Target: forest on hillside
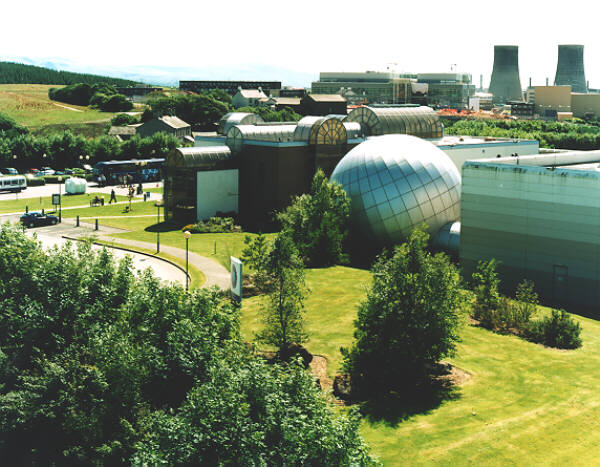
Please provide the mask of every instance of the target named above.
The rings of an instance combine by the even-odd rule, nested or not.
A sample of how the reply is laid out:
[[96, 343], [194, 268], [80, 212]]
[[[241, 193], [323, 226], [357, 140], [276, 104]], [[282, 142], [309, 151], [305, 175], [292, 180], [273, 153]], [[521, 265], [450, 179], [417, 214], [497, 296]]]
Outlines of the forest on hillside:
[[129, 80], [90, 74], [59, 71], [37, 66], [8, 62], [0, 62], [0, 84], [43, 84], [66, 85], [78, 83], [83, 83], [91, 85], [98, 83], [106, 83], [115, 86], [132, 86], [137, 84], [136, 82]]

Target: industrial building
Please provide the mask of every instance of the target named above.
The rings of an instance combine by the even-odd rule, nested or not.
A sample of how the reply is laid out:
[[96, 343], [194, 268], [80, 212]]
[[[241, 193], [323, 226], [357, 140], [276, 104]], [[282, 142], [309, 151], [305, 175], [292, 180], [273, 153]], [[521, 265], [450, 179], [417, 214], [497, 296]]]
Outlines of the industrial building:
[[600, 151], [590, 151], [519, 157], [499, 160], [491, 159], [465, 162], [462, 173], [460, 261], [467, 278], [475, 269], [478, 261], [494, 258], [499, 261], [499, 273], [504, 287], [511, 293], [522, 279], [534, 280], [537, 291], [544, 301], [560, 305], [598, 308], [600, 301], [600, 216], [600, 200], [597, 195], [600, 189]]
[[417, 76], [418, 83], [427, 84], [427, 101], [428, 105], [438, 107], [444, 107], [460, 109], [465, 109], [469, 108], [469, 98], [474, 96], [475, 92], [475, 86], [472, 82], [472, 78], [471, 74], [450, 72], [452, 73], [419, 73]]
[[413, 94], [412, 85], [416, 80], [416, 75], [408, 74], [401, 74], [389, 71], [368, 71], [364, 72], [321, 72], [319, 81], [313, 82], [311, 86], [312, 92], [316, 94], [345, 94], [350, 91], [365, 103], [374, 104], [397, 104], [410, 103]]
[[281, 89], [282, 85], [281, 81], [230, 81], [208, 80], [204, 81], [200, 80], [189, 80], [185, 81], [179, 81], [179, 90], [200, 93], [208, 92], [214, 89], [220, 89], [233, 96], [237, 92], [239, 88], [246, 89], [256, 89], [261, 88], [265, 94], [269, 95], [272, 89]]
[[520, 81], [518, 59], [518, 46], [510, 45], [496, 45], [494, 48], [494, 60], [492, 73], [489, 90], [493, 95], [494, 104], [503, 104], [509, 101], [523, 101], [523, 95]]
[[583, 55], [584, 49], [584, 45], [558, 45], [558, 57], [556, 73], [554, 83], [555, 86], [570, 85], [573, 92], [582, 93], [587, 93], [588, 88], [585, 76]]

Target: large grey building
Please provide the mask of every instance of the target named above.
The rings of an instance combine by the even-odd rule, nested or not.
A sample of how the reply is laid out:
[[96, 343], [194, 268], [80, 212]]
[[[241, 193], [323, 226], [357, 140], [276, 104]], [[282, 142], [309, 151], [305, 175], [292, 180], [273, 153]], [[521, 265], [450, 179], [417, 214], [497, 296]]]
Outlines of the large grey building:
[[[461, 232], [460, 255], [461, 265], [468, 277], [475, 269], [478, 261], [494, 258], [500, 262], [499, 271], [502, 282], [508, 292], [514, 292], [516, 285], [523, 279], [533, 280], [537, 291], [544, 301], [566, 305], [598, 308], [600, 301], [600, 200], [600, 151], [550, 155], [528, 156], [497, 160], [491, 159], [465, 162], [462, 169]], [[579, 163], [588, 163], [584, 165], [564, 165]]]

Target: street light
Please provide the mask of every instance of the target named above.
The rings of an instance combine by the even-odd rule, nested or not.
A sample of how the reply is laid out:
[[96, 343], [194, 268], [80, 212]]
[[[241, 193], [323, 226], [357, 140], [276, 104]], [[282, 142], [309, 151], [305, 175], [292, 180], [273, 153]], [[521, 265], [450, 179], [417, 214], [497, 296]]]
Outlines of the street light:
[[62, 223], [62, 176], [58, 176], [59, 188], [59, 223]]
[[161, 205], [162, 205], [160, 201], [158, 201], [154, 204], [157, 208], [157, 253], [161, 252], [160, 251], [160, 232], [158, 228], [158, 224], [160, 223], [160, 209]]
[[189, 287], [189, 283], [188, 264], [188, 241], [191, 235], [190, 231], [186, 231], [183, 233], [186, 240], [186, 292], [188, 291]]

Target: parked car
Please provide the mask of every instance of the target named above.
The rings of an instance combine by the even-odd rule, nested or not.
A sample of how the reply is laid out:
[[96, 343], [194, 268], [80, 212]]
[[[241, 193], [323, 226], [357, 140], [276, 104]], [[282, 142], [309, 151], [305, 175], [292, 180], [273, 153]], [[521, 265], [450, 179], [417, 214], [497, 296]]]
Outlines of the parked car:
[[56, 225], [58, 222], [58, 218], [55, 216], [47, 214], [43, 214], [39, 212], [31, 212], [24, 214], [20, 217], [20, 221], [23, 225], [31, 228], [34, 227], [48, 225]]
[[17, 170], [14, 168], [6, 167], [8, 168], [0, 168], [0, 174], [9, 175], [17, 175], [19, 174]]

